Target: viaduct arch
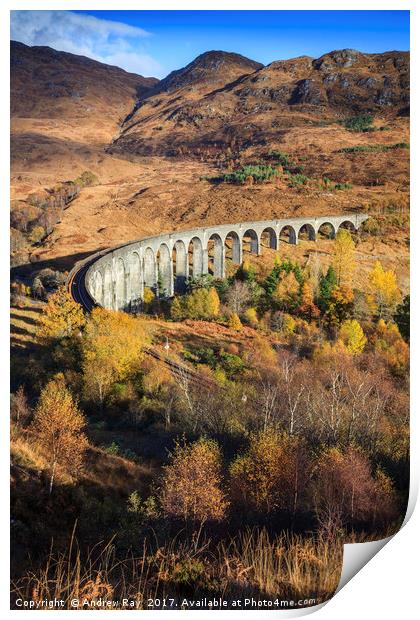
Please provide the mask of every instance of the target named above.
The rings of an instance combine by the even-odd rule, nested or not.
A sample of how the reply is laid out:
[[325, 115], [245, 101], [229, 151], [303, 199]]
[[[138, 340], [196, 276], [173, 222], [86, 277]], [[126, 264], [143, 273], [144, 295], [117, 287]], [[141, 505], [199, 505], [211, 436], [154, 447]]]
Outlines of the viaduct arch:
[[211, 273], [220, 278], [225, 276], [227, 260], [240, 265], [246, 253], [260, 254], [263, 247], [280, 249], [283, 242], [297, 245], [303, 238], [314, 242], [320, 237], [333, 239], [341, 227], [356, 231], [369, 216], [365, 214], [343, 215], [247, 222], [221, 225], [163, 234], [135, 241], [94, 255], [85, 275], [86, 289], [95, 304], [111, 309], [135, 312], [141, 305], [145, 287], [151, 288], [155, 293], [165, 297], [172, 297], [176, 291], [183, 292], [187, 279]]

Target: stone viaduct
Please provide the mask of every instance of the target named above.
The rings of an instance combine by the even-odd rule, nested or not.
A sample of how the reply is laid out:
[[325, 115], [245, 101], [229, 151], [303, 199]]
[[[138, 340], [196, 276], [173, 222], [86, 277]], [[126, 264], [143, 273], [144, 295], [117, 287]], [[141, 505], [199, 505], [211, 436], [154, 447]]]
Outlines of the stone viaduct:
[[187, 279], [211, 273], [221, 279], [225, 274], [226, 259], [238, 265], [242, 263], [244, 250], [259, 255], [263, 244], [277, 251], [282, 242], [297, 244], [302, 237], [315, 242], [320, 232], [332, 240], [340, 227], [356, 230], [370, 216], [362, 214], [345, 215], [247, 222], [236, 224], [227, 224], [163, 234], [138, 240], [98, 254], [85, 273], [85, 287], [95, 303], [106, 308], [135, 312], [141, 307], [145, 286], [161, 296], [168, 297], [184, 290]]

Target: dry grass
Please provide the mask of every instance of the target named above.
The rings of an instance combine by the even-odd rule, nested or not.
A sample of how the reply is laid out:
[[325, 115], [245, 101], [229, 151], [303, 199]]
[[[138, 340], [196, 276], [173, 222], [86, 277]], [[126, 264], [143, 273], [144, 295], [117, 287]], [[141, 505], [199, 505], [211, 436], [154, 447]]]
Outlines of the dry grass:
[[330, 598], [338, 585], [342, 563], [342, 544], [338, 541], [331, 545], [321, 541], [290, 534], [281, 535], [271, 540], [265, 530], [248, 530], [226, 544], [220, 543], [214, 547], [209, 540], [199, 540], [199, 535], [184, 543], [176, 538], [162, 546], [144, 541], [143, 552], [137, 557], [129, 556], [122, 560], [118, 559], [113, 542], [96, 547], [84, 557], [73, 535], [67, 552], [56, 555], [51, 553], [44, 567], [29, 573], [12, 585], [12, 602], [20, 597], [36, 601], [59, 599], [65, 600], [65, 608], [70, 608], [72, 599], [84, 600], [88, 605], [101, 598], [107, 601], [116, 601], [119, 608], [124, 598], [132, 599], [139, 609], [145, 608], [149, 597], [171, 597], [178, 601], [187, 596], [196, 600], [206, 595], [222, 596], [226, 600], [252, 596], [268, 600], [280, 599], [285, 600], [312, 599], [312, 604]]
[[12, 347], [15, 348], [25, 349], [35, 343], [35, 335], [37, 327], [38, 318], [44, 304], [29, 298], [22, 298], [22, 307], [12, 307], [10, 313], [10, 328]]

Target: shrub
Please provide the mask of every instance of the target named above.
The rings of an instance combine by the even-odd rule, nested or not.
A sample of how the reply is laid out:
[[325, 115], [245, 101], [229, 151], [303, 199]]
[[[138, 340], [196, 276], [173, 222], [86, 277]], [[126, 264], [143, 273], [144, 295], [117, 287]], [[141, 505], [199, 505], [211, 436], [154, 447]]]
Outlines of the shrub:
[[204, 439], [200, 439], [190, 445], [177, 443], [169, 464], [164, 467], [161, 492], [161, 502], [164, 513], [170, 517], [202, 522], [210, 520], [220, 520], [224, 518], [228, 503], [221, 489], [221, 455], [220, 450], [216, 442]]
[[171, 309], [171, 316], [174, 320], [191, 319], [199, 319], [210, 320], [219, 316], [220, 310], [220, 301], [216, 288], [212, 287], [210, 289], [202, 288], [195, 289], [190, 293], [182, 297], [178, 296], [173, 299]]
[[309, 177], [308, 177], [303, 174], [299, 173], [295, 174], [287, 173], [289, 182], [289, 186], [293, 187], [302, 185], [306, 185], [310, 180]]
[[230, 317], [229, 318], [228, 324], [229, 328], [234, 330], [239, 332], [242, 328], [242, 324], [240, 319], [237, 313], [232, 313]]
[[252, 327], [256, 328], [258, 325], [258, 317], [256, 309], [252, 307], [246, 310], [243, 315], [244, 320]]
[[298, 441], [271, 429], [255, 433], [251, 434], [249, 447], [246, 453], [237, 457], [232, 463], [229, 470], [231, 491], [232, 497], [246, 506], [250, 505], [254, 510], [268, 514], [279, 508], [290, 508], [295, 500], [295, 496], [301, 493], [301, 478], [305, 475], [304, 468], [297, 468], [297, 459], [301, 457]]
[[84, 171], [74, 182], [78, 185], [82, 187], [88, 187], [99, 184], [98, 183], [98, 179], [96, 175], [90, 171]]
[[401, 149], [410, 149], [410, 144], [402, 142], [390, 145], [358, 145], [350, 147], [344, 147], [337, 150], [337, 153], [342, 153], [365, 152], [378, 152], [390, 150]]
[[31, 231], [29, 237], [29, 241], [34, 244], [36, 244], [40, 242], [44, 238], [46, 234], [44, 228], [38, 225], [33, 227]]
[[345, 128], [351, 131], [360, 132], [373, 131], [372, 125], [374, 118], [371, 114], [361, 114], [356, 116], [348, 118], [343, 121]]
[[207, 180], [214, 182], [222, 182], [234, 184], [245, 184], [251, 180], [256, 183], [263, 183], [279, 175], [279, 172], [276, 168], [269, 165], [247, 165], [238, 170], [215, 177], [207, 177]]
[[351, 355], [358, 355], [362, 353], [367, 342], [367, 339], [360, 324], [355, 320], [344, 320], [339, 332], [339, 339], [343, 341], [346, 349]]

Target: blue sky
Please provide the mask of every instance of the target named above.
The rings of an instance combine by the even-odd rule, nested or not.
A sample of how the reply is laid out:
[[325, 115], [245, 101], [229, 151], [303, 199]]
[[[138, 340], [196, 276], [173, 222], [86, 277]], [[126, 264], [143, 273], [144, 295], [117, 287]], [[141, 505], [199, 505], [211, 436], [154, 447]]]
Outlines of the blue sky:
[[11, 37], [29, 45], [48, 45], [56, 49], [84, 55], [144, 75], [152, 75], [161, 78], [173, 70], [186, 65], [199, 54], [212, 49], [236, 52], [266, 64], [276, 60], [305, 55], [317, 57], [334, 49], [353, 48], [366, 52], [409, 49], [409, 11], [12, 11], [11, 24]]

